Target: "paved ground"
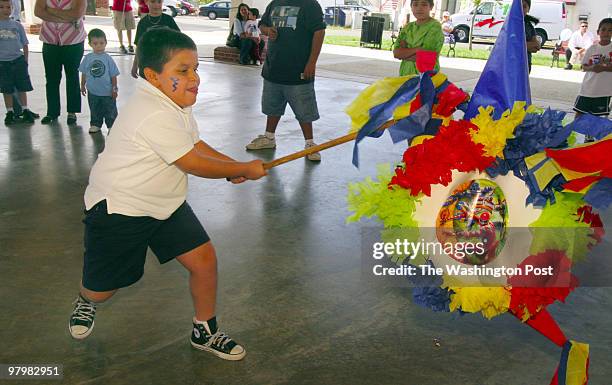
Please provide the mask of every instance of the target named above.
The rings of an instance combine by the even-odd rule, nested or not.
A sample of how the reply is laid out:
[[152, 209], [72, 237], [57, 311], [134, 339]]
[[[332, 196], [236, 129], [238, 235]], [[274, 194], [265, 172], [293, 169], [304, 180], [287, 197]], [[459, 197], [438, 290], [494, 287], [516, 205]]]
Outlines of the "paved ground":
[[[531, 385], [548, 384], [559, 360], [560, 350], [534, 331], [506, 315], [487, 322], [482, 317], [432, 313], [413, 304], [408, 289], [382, 287], [361, 279], [362, 228], [374, 222], [346, 225], [346, 185], [375, 173], [375, 164], [399, 160], [404, 146], [390, 146], [388, 139], [366, 141], [361, 149], [362, 168], [350, 166], [351, 146], [347, 144], [325, 152], [320, 165], [301, 160], [279, 167], [261, 181], [234, 186], [225, 182], [190, 178], [188, 200], [214, 240], [219, 256], [219, 316], [221, 325], [248, 348], [247, 358], [239, 363], [225, 362], [192, 349], [188, 342], [192, 312], [187, 286], [187, 273], [175, 262], [160, 267], [152, 256], [148, 259], [144, 279], [100, 308], [94, 332], [86, 341], [71, 341], [66, 327], [82, 269], [82, 197], [91, 165], [104, 147], [105, 135], [86, 133], [89, 114], [85, 103], [77, 127], [66, 127], [64, 114], [56, 126], [0, 126], [0, 263], [0, 363], [63, 363], [65, 384], [236, 384], [257, 385], [286, 384]], [[303, 143], [291, 112], [280, 121], [277, 150], [256, 154], [244, 152], [244, 145], [263, 130], [265, 120], [260, 111], [261, 80], [258, 68], [215, 63], [204, 57], [201, 68], [202, 91], [194, 110], [203, 138], [215, 147], [239, 159], [272, 159], [300, 149]], [[316, 138], [321, 141], [344, 134], [349, 126], [343, 109], [371, 80], [396, 74], [398, 63], [369, 50], [354, 51], [325, 46], [316, 87], [322, 119], [315, 124]], [[591, 385], [608, 384], [612, 374], [609, 363], [612, 358], [612, 288], [580, 288], [564, 304], [550, 307], [569, 338], [591, 343]], [[579, 84], [575, 79], [547, 80], [543, 73], [532, 83], [539, 102], [568, 108]], [[30, 107], [44, 114], [44, 78], [41, 55], [33, 52], [30, 67], [35, 90], [30, 94]], [[121, 71], [119, 113], [139, 113], [121, 108], [136, 86], [128, 75], [132, 57], [118, 54], [115, 59]], [[480, 68], [467, 71], [471, 64], [451, 60], [444, 63], [444, 71], [459, 84], [472, 86]], [[194, 31], [187, 31], [198, 40], [205, 57], [213, 37], [226, 35], [224, 30]], [[610, 240], [597, 248], [603, 257], [609, 257]], [[109, 22], [88, 17], [88, 28]], [[610, 211], [603, 216], [608, 226], [612, 223]], [[441, 347], [434, 346], [434, 338], [441, 339]]]

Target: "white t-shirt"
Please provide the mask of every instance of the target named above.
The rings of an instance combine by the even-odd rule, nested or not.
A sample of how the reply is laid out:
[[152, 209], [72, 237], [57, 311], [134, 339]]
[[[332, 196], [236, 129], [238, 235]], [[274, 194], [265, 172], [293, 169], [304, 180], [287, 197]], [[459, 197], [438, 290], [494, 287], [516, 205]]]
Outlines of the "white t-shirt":
[[[612, 96], [612, 72], [604, 72], [596, 73], [592, 71], [586, 71], [579, 96], [594, 97], [603, 97]], [[605, 46], [596, 43], [586, 50], [582, 63], [584, 65], [589, 65], [606, 63], [608, 65], [612, 65], [612, 42]]]
[[85, 205], [87, 210], [106, 198], [108, 213], [117, 213], [129, 216], [148, 216], [162, 220], [166, 219], [185, 201], [187, 192], [187, 175], [172, 163], [189, 152], [200, 139], [196, 121], [193, 117], [191, 108], [181, 108], [159, 90], [144, 80], [140, 80], [137, 89], [119, 115], [106, 142], [105, 150], [100, 154], [91, 171], [88, 186], [85, 193]]
[[255, 20], [249, 20], [245, 22], [244, 28], [245, 32], [250, 33], [252, 37], [259, 37], [260, 33], [260, 31], [258, 27], [258, 22]]
[[584, 48], [588, 48], [592, 45], [594, 41], [594, 37], [592, 33], [588, 30], [584, 35], [579, 31], [575, 31], [570, 38], [568, 45], [570, 50], [574, 51], [577, 47]]

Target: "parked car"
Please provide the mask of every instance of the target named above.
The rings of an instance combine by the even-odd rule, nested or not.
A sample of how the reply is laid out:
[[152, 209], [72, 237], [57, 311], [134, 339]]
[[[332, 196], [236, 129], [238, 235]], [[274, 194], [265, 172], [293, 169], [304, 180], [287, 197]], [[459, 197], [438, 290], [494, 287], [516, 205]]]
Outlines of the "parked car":
[[[473, 36], [481, 38], [496, 38], [502, 27], [511, 4], [510, 0], [496, 1], [489, 0], [481, 2], [480, 6], [467, 14], [458, 14], [452, 15], [451, 19], [455, 27], [454, 32], [457, 41], [462, 42], [467, 42], [469, 37], [469, 31], [472, 19], [475, 13], [475, 19]], [[558, 40], [561, 32], [565, 27], [567, 19], [567, 11], [564, 1], [546, 0], [533, 0], [529, 14], [541, 20], [535, 27], [536, 31], [536, 36], [542, 46], [548, 40]]]
[[215, 1], [204, 6], [200, 7], [199, 16], [207, 16], [209, 19], [214, 20], [219, 17], [224, 18], [229, 18], [230, 11], [231, 7], [231, 1]]
[[338, 6], [332, 6], [324, 8], [324, 20], [327, 25], [337, 25], [344, 26], [346, 23], [346, 19], [347, 15], [351, 12], [356, 12], [360, 13], [365, 16], [369, 14], [370, 10], [364, 7], [356, 5], [342, 5]]
[[168, 6], [164, 5], [162, 7], [162, 13], [166, 14], [172, 17], [176, 17], [177, 14], [173, 8], [169, 8]]
[[176, 0], [163, 0], [163, 6], [168, 8], [169, 12], [168, 14], [173, 17], [177, 16], [181, 10], [181, 2]]
[[186, 15], [194, 14], [194, 13], [198, 12], [198, 8], [195, 6], [190, 2], [186, 0], [178, 0], [178, 4], [181, 10], [181, 14]]
[[[143, 7], [139, 4], [137, 0], [131, 0], [130, 3], [131, 6], [134, 14], [134, 16], [142, 17], [142, 13], [145, 9], [147, 13], [148, 11], [148, 7]], [[166, 6], [166, 0], [164, 0], [164, 4], [162, 7], [162, 13], [166, 14], [175, 18], [176, 14], [173, 7], [172, 10], [170, 7]], [[112, 8], [112, 2], [110, 2], [109, 7], [109, 9]]]
[[364, 15], [368, 15], [371, 11], [369, 9], [361, 6], [353, 5], [342, 5], [340, 6], [334, 6], [326, 7], [324, 10], [324, 14], [332, 14], [334, 13], [334, 9], [338, 9], [341, 10], [346, 13], [352, 11], [363, 13]]

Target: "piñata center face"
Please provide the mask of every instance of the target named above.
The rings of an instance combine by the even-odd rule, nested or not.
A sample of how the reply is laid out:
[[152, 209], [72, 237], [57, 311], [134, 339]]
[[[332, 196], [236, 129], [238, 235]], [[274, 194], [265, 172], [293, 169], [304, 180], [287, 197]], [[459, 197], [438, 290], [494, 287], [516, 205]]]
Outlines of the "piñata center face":
[[504, 246], [508, 219], [508, 210], [506, 200], [502, 190], [495, 182], [485, 179], [478, 179], [469, 181], [458, 186], [447, 199], [440, 210], [436, 220], [436, 230], [438, 241], [443, 245], [453, 244], [452, 248], [445, 248], [453, 251], [447, 255], [459, 262], [472, 265], [483, 265], [495, 259]]

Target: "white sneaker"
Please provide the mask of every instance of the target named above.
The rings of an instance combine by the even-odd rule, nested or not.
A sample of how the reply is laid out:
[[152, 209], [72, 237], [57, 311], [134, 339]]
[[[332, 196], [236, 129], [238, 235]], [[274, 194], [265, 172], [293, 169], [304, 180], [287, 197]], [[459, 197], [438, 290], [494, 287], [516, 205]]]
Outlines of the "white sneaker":
[[91, 125], [89, 129], [89, 133], [95, 133], [100, 132], [101, 128], [96, 126]]
[[256, 138], [250, 143], [246, 145], [246, 149], [249, 150], [272, 149], [276, 147], [275, 139], [270, 139], [264, 135], [260, 135]]
[[[319, 152], [315, 152], [308, 155], [307, 154], [307, 159], [311, 161], [321, 161], [321, 156]], [[305, 149], [316, 146], [318, 144], [312, 143], [313, 144], [308, 143], [305, 145]]]

